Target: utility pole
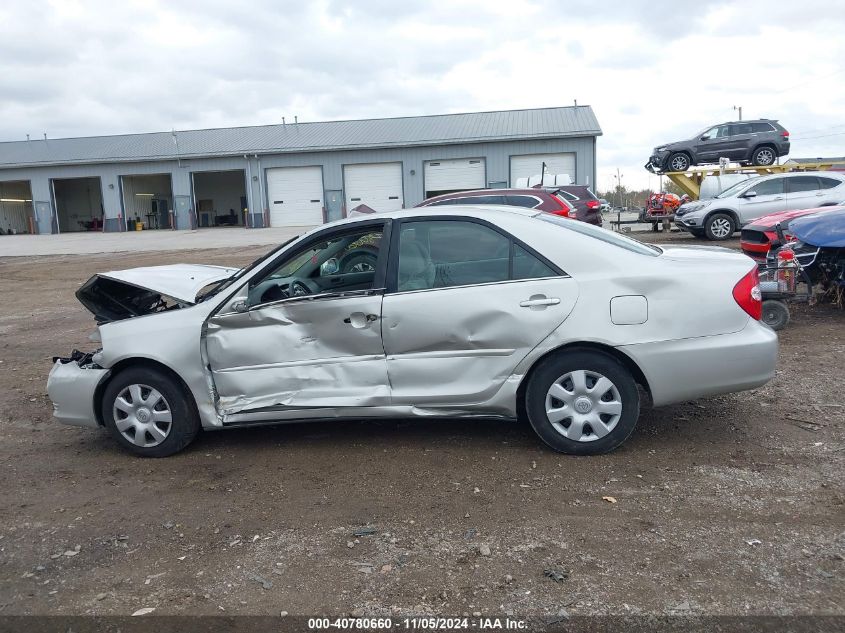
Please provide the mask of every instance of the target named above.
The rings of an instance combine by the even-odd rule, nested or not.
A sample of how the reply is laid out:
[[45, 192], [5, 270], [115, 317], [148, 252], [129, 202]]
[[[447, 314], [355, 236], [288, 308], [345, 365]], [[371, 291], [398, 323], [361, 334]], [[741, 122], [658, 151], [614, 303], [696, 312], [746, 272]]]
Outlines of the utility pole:
[[742, 106], [733, 106], [734, 111], [738, 111], [738, 120], [741, 121], [742, 121]]
[[617, 168], [617, 172], [615, 176], [617, 184], [617, 195], [619, 204], [618, 205], [620, 209], [623, 205], [622, 179], [623, 178], [618, 167]]

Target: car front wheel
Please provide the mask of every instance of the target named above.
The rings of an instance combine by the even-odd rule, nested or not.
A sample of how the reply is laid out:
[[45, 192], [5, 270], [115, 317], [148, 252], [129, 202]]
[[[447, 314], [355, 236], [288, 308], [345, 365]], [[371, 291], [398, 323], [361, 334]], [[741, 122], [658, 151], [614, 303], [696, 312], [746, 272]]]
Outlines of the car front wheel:
[[531, 426], [546, 444], [558, 452], [580, 455], [591, 455], [609, 452], [624, 442], [632, 432], [639, 416], [639, 395], [636, 384], [628, 370], [613, 358], [602, 353], [589, 351], [574, 351], [553, 356], [544, 361], [533, 373], [527, 386], [525, 406]]
[[121, 445], [137, 455], [148, 457], [165, 457], [180, 451], [194, 439], [200, 428], [198, 414], [191, 398], [185, 393], [185, 389], [172, 378], [157, 370], [146, 368], [131, 368], [116, 375], [106, 387], [102, 402], [102, 416], [106, 427]]
[[683, 153], [676, 153], [671, 155], [668, 161], [667, 160], [668, 171], [673, 172], [680, 172], [687, 171], [691, 165], [689, 157]]
[[705, 227], [705, 234], [708, 239], [715, 241], [720, 241], [728, 239], [732, 236], [735, 231], [735, 225], [733, 220], [729, 215], [722, 213], [716, 213], [708, 218]]

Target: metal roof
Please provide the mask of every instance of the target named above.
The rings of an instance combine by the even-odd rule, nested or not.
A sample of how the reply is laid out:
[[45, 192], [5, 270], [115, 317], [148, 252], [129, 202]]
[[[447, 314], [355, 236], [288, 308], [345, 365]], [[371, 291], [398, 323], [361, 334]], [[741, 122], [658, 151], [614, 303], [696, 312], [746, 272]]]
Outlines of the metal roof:
[[182, 158], [398, 147], [577, 136], [596, 136], [602, 133], [591, 106], [580, 106], [436, 115], [412, 117], [301, 123], [105, 136], [5, 142], [0, 142], [0, 167], [157, 160]]

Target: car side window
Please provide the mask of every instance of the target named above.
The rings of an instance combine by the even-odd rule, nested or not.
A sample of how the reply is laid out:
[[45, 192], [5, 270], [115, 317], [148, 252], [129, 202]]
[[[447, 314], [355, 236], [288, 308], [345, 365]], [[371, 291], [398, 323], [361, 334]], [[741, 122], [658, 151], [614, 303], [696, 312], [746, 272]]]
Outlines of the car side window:
[[374, 289], [376, 270], [383, 235], [383, 225], [376, 227], [371, 226], [343, 233], [309, 245], [293, 254], [284, 256], [268, 272], [250, 281], [248, 305], [252, 306], [297, 297]]
[[768, 123], [758, 122], [760, 123], [755, 123], [751, 124], [752, 126], [752, 131], [755, 133], [759, 133], [772, 132], [774, 129], [772, 125]]
[[818, 190], [819, 188], [818, 178], [814, 176], [797, 176], [787, 179], [789, 193], [794, 193]]
[[843, 182], [832, 178], [822, 177], [818, 177], [821, 189], [827, 189], [839, 186]]
[[498, 195], [482, 195], [478, 196], [473, 196], [461, 199], [461, 204], [486, 204], [501, 205], [505, 204], [504, 200], [504, 196]]
[[523, 195], [524, 196], [516, 195], [506, 196], [507, 204], [512, 206], [516, 206], [528, 208], [534, 208], [542, 204], [539, 200], [531, 196]]
[[451, 220], [403, 222], [399, 237], [399, 245], [396, 288], [399, 292], [481, 284], [559, 275], [552, 267], [521, 247], [508, 237], [489, 227], [475, 222]]
[[749, 191], [754, 191], [759, 196], [784, 194], [784, 178], [776, 178], [774, 179], [768, 180], [758, 183], [750, 188]]
[[752, 124], [736, 124], [732, 126], [731, 135], [741, 135], [748, 134], [752, 133]]

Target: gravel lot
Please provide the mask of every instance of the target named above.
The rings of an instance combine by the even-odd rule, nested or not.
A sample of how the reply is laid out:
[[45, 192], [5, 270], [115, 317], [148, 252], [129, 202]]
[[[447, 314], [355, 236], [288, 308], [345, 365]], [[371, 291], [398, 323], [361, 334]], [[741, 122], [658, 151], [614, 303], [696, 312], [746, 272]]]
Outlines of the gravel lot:
[[[562, 457], [544, 448], [526, 425], [495, 422], [326, 422], [205, 434], [184, 453], [164, 460], [143, 460], [122, 452], [106, 434], [54, 424], [44, 386], [51, 356], [94, 347], [86, 338], [94, 323], [72, 292], [95, 271], [181, 261], [242, 265], [266, 250], [267, 246], [227, 250], [0, 258], [0, 474], [5, 484], [0, 491], [0, 614], [128, 614], [147, 606], [159, 614], [415, 614], [512, 613], [518, 616], [568, 614], [845, 614], [845, 469], [845, 394], [845, 313], [827, 306], [796, 308], [792, 324], [782, 333], [780, 370], [774, 382], [759, 390], [645, 411], [631, 440], [614, 454], [591, 458]], [[689, 236], [652, 234], [645, 239], [694, 243]], [[543, 570], [560, 571], [556, 583]], [[353, 535], [366, 526], [373, 534]]]

